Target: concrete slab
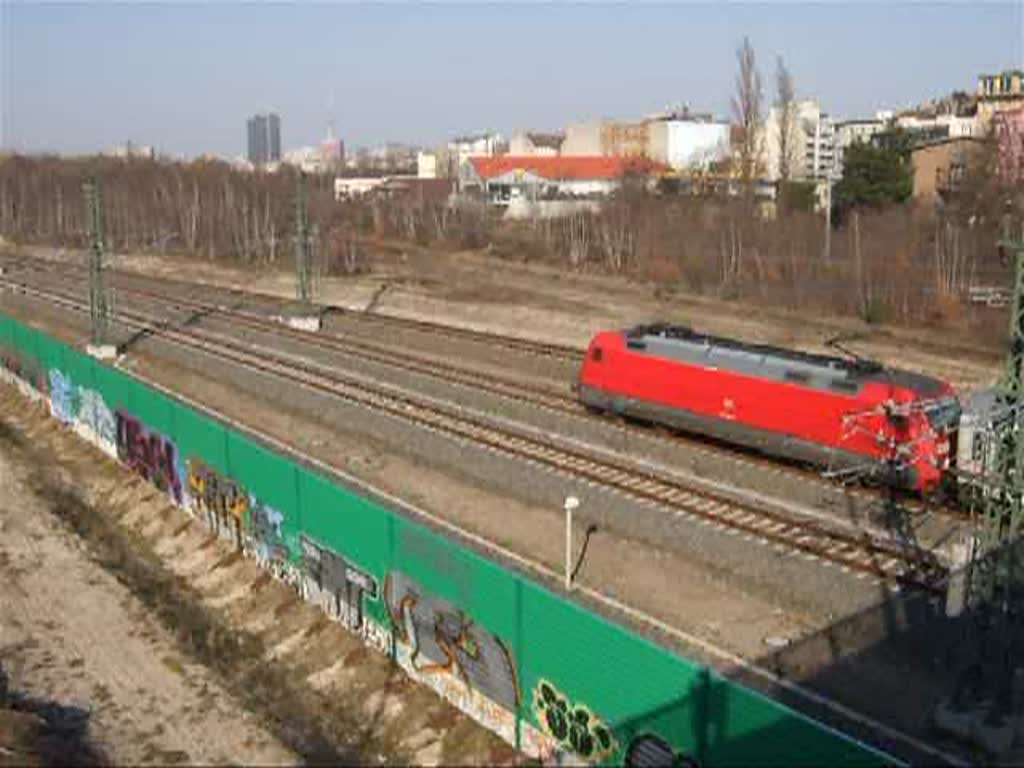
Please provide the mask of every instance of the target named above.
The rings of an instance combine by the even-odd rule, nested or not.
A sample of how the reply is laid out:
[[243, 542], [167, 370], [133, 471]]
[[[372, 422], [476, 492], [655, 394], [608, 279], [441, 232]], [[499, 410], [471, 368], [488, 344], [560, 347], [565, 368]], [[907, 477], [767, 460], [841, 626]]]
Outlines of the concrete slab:
[[99, 360], [114, 360], [119, 356], [118, 346], [109, 344], [97, 345], [90, 344], [86, 346], [86, 353]]
[[315, 333], [320, 331], [322, 327], [322, 319], [320, 313], [312, 313], [310, 314], [299, 314], [280, 316], [282, 315], [274, 316], [272, 319], [282, 324], [295, 329]]

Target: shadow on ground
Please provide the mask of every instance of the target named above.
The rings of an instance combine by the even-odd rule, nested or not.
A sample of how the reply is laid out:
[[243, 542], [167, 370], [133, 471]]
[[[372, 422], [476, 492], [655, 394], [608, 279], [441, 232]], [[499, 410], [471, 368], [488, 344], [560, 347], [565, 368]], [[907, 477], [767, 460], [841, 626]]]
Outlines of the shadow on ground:
[[78, 706], [61, 704], [57, 701], [38, 699], [10, 689], [9, 680], [0, 660], [0, 766], [92, 766], [109, 764], [109, 760], [101, 748], [91, 742], [89, 735], [90, 712]]

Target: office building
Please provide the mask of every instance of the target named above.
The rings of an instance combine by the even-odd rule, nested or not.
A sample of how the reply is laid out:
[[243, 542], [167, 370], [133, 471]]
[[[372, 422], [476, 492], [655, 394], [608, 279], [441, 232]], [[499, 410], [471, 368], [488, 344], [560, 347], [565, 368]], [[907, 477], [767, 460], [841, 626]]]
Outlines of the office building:
[[257, 166], [272, 162], [279, 162], [281, 158], [281, 136], [280, 119], [278, 115], [274, 113], [254, 115], [247, 120], [247, 156], [250, 163]]

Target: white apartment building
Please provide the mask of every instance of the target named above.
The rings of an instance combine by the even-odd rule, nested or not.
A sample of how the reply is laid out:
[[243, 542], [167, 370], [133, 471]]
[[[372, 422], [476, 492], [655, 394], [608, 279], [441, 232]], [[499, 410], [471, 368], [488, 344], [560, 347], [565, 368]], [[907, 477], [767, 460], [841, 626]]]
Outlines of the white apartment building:
[[711, 120], [668, 118], [654, 120], [649, 123], [649, 156], [652, 160], [669, 166], [676, 170], [693, 169], [706, 169], [710, 164], [725, 159], [730, 152], [730, 124]]
[[914, 116], [906, 116], [897, 118], [895, 122], [897, 126], [911, 132], [933, 132], [939, 134], [944, 134], [942, 138], [981, 138], [984, 131], [984, 126], [977, 116], [963, 117], [950, 114], [944, 114], [925, 118]]
[[417, 156], [417, 177], [432, 179], [438, 178], [438, 156], [434, 153], [420, 151]]
[[559, 154], [566, 156], [592, 156], [602, 154], [601, 127], [601, 121], [592, 121], [569, 123], [566, 127], [564, 138]]
[[888, 129], [893, 118], [892, 112], [878, 112], [875, 118], [852, 119], [836, 123], [835, 130], [835, 176], [840, 177], [843, 171], [846, 149], [855, 143], [869, 143], [873, 136]]
[[522, 131], [518, 131], [513, 134], [509, 144], [509, 154], [516, 156], [556, 156], [560, 154], [565, 140], [565, 134]]
[[[836, 175], [836, 125], [830, 116], [821, 110], [817, 100], [803, 100], [794, 102], [791, 127], [790, 178], [795, 181], [822, 181]], [[779, 144], [782, 116], [779, 107], [771, 107], [762, 131], [762, 154], [767, 179], [777, 181], [781, 174], [781, 152]]]
[[473, 135], [457, 137], [448, 142], [448, 151], [454, 160], [457, 167], [461, 167], [469, 157], [492, 156], [498, 154], [498, 148], [502, 140], [500, 135], [495, 133], [484, 133]]

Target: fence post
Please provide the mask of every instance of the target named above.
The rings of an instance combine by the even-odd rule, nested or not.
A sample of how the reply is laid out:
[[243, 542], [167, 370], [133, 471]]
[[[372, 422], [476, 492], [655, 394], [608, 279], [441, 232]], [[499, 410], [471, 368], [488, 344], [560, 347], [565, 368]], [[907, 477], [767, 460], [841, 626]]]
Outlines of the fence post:
[[[389, 572], [395, 570], [396, 550], [396, 516], [392, 514], [388, 516], [388, 561], [385, 568], [384, 581], [382, 584], [382, 593], [386, 585]], [[390, 626], [390, 658], [393, 663], [397, 663], [397, 647], [396, 630], [394, 626]], [[390, 610], [387, 611], [389, 623], [393, 624], [393, 619]], [[386, 595], [382, 594], [381, 597], [386, 606]]]
[[696, 757], [699, 764], [704, 765], [706, 760], [706, 756], [710, 715], [711, 691], [711, 675], [708, 667], [702, 665], [697, 679], [695, 697], [697, 713], [697, 742], [695, 746]]
[[523, 688], [523, 649], [522, 582], [518, 575], [514, 575], [515, 597], [514, 601], [515, 619], [515, 650], [516, 680], [518, 685], [519, 693], [515, 714], [515, 747], [517, 751], [521, 750], [522, 739], [521, 732], [522, 728], [523, 712], [525, 705], [525, 694]]
[[[303, 525], [304, 516], [301, 493], [301, 473], [303, 471], [297, 464], [293, 464], [293, 469], [295, 492], [295, 512], [297, 520], [295, 522], [295, 529], [299, 531], [304, 530]], [[292, 551], [292, 546], [287, 546], [288, 555], [291, 557]], [[286, 539], [286, 545], [290, 544]]]

